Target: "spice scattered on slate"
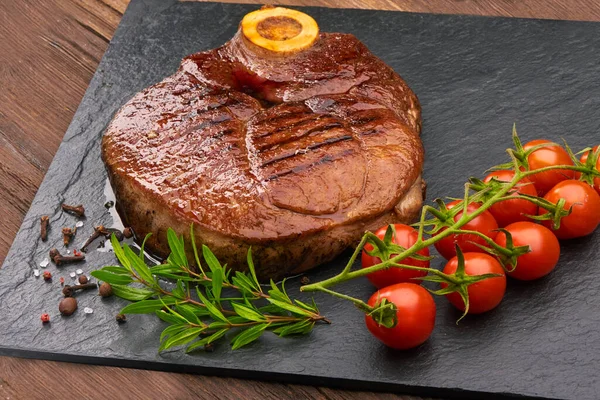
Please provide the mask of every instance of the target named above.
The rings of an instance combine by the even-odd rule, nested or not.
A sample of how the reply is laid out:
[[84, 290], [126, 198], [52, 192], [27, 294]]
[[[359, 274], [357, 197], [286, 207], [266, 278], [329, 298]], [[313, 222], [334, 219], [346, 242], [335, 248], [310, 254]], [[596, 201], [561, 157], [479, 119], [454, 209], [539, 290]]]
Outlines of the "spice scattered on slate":
[[113, 293], [112, 287], [109, 283], [105, 282], [103, 282], [100, 286], [99, 291], [99, 295], [102, 297], [110, 297]]
[[84, 224], [83, 221], [78, 221], [75, 226], [78, 228], [83, 227]]
[[42, 314], [41, 315], [41, 319], [42, 323], [46, 323], [50, 322], [50, 318], [49, 314], [45, 313], [44, 313]]
[[77, 308], [77, 300], [73, 297], [65, 297], [60, 301], [59, 306], [59, 311], [62, 315], [67, 316], [72, 315], [75, 311]]
[[116, 320], [118, 323], [122, 323], [126, 322], [126, 318], [127, 319], [125, 314], [120, 313], [116, 315]]
[[128, 227], [127, 227], [123, 229], [123, 235], [125, 238], [129, 238], [133, 237], [133, 233], [132, 228]]
[[76, 277], [76, 273], [74, 272], [72, 272], [69, 274], [71, 278], [75, 278]]
[[88, 283], [88, 277], [86, 275], [83, 275], [79, 276], [78, 280], [80, 284], [84, 284]]
[[49, 217], [45, 215], [40, 218], [41, 227], [40, 228], [40, 236], [42, 241], [46, 241], [47, 239], [47, 233], [49, 225]]
[[77, 269], [76, 272], [77, 275], [79, 275], [83, 274], [83, 270], [81, 269]]
[[49, 264], [49, 260], [50, 259], [46, 258], [45, 259], [41, 261], [39, 265], [41, 266], [39, 267], [46, 268]]
[[50, 271], [44, 271], [43, 274], [43, 279], [46, 281], [50, 281], [52, 278], [52, 273], [51, 275]]
[[77, 216], [78, 217], [84, 217], [85, 215], [85, 210], [83, 206], [83, 205], [72, 206], [66, 204], [62, 204], [61, 207], [64, 211], [72, 214]]
[[93, 309], [89, 307], [85, 307], [84, 310], [83, 310], [85, 314], [91, 314], [93, 313]]
[[68, 246], [74, 236], [76, 232], [76, 228], [74, 229], [67, 227], [63, 227], [62, 229], [63, 239], [63, 243], [65, 247]]
[[39, 277], [40, 275], [40, 271], [38, 269], [34, 269], [33, 272], [33, 273], [35, 277]]

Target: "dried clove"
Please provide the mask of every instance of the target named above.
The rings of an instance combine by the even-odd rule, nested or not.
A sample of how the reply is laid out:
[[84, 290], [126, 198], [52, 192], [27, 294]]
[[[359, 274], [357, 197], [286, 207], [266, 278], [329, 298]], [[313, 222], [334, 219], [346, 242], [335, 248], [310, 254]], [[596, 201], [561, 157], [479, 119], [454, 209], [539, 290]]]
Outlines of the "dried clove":
[[94, 283], [86, 283], [88, 284], [83, 284], [71, 286], [69, 285], [64, 286], [62, 292], [65, 297], [72, 297], [75, 291], [80, 290], [84, 290], [88, 289], [95, 288], [98, 286]]
[[76, 232], [77, 228], [72, 228], [64, 227], [62, 228], [63, 240], [64, 246], [67, 247], [74, 236]]
[[49, 251], [49, 255], [52, 261], [58, 266], [62, 264], [77, 262], [86, 260], [84, 255], [69, 256], [65, 256], [61, 255], [57, 249], [55, 248], [54, 248]]
[[102, 225], [94, 227], [94, 231], [90, 237], [89, 237], [81, 248], [81, 251], [86, 252], [88, 247], [93, 241], [102, 236], [106, 237], [110, 237], [114, 233], [118, 241], [122, 241], [124, 237], [124, 233], [119, 230], [115, 228], [107, 228]]
[[72, 206], [66, 204], [62, 204], [61, 207], [63, 211], [76, 215], [78, 217], [84, 217], [85, 215], [85, 210], [83, 206], [83, 205]]
[[40, 218], [41, 225], [40, 236], [42, 241], [46, 241], [47, 239], [48, 230], [49, 224], [49, 218], [46, 214]]
[[59, 311], [61, 314], [65, 316], [69, 316], [73, 314], [76, 310], [78, 306], [77, 301], [75, 298], [71, 297], [65, 297], [67, 298], [62, 299], [59, 304]]
[[116, 315], [116, 320], [118, 323], [122, 323], [126, 322], [126, 315], [121, 313], [120, 313]]

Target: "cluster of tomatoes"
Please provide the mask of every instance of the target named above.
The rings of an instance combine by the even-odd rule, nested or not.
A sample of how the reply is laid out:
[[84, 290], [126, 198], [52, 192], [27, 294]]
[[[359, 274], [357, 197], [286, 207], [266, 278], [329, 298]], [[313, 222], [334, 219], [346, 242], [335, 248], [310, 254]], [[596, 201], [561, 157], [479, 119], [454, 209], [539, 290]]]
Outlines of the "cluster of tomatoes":
[[[485, 313], [499, 305], [505, 293], [507, 281], [506, 276], [520, 280], [536, 280], [548, 274], [557, 266], [560, 254], [559, 239], [570, 239], [590, 235], [600, 225], [600, 177], [595, 178], [592, 186], [579, 178], [581, 174], [571, 169], [550, 169], [523, 178], [504, 199], [494, 203], [486, 210], [459, 229], [481, 232], [501, 248], [527, 247], [517, 256], [502, 259], [501, 254], [490, 252], [489, 243], [480, 235], [465, 233], [451, 234], [434, 243], [436, 249], [447, 261], [442, 271], [453, 279], [439, 282], [440, 288], [436, 294], [442, 294], [458, 309], [465, 311], [465, 295], [469, 295], [467, 314]], [[379, 289], [367, 302], [372, 308], [385, 299], [396, 306], [397, 324], [392, 327], [381, 326], [371, 315], [366, 315], [366, 325], [371, 333], [389, 347], [400, 349], [407, 349], [420, 345], [428, 339], [434, 329], [436, 309], [433, 296], [417, 282], [428, 274], [428, 270], [418, 270], [395, 267], [370, 273], [367, 277]], [[535, 140], [523, 145], [529, 170], [533, 171], [552, 166], [575, 165], [565, 149], [557, 145], [539, 146], [551, 143], [545, 140]], [[396, 223], [392, 242], [406, 249], [411, 247], [418, 241], [418, 232], [412, 227]], [[552, 219], [536, 221], [530, 217], [548, 214], [547, 210], [535, 203], [535, 197], [546, 204], [562, 203], [565, 210], [570, 210], [570, 214], [561, 218], [558, 228]], [[424, 248], [416, 253], [423, 257], [403, 259], [401, 264], [429, 269], [429, 248]], [[362, 252], [362, 267], [366, 268], [382, 262], [373, 252], [374, 247], [367, 242]], [[489, 174], [482, 182], [511, 182], [516, 174], [510, 170], [501, 170]], [[469, 214], [481, 206], [477, 202], [466, 206]], [[383, 240], [387, 226], [374, 233]], [[589, 152], [585, 152], [580, 161], [585, 165]], [[449, 209], [461, 202], [455, 201], [445, 205]], [[448, 224], [459, 220], [462, 215], [461, 211]], [[453, 284], [453, 280], [466, 283], [461, 287]], [[449, 227], [443, 227], [432, 235], [438, 235]], [[489, 277], [478, 280], [472, 278], [485, 274]], [[600, 157], [595, 168], [600, 169]], [[456, 246], [462, 251], [457, 256]], [[538, 146], [532, 153], [526, 151]], [[456, 286], [454, 290], [447, 290], [452, 285]]]

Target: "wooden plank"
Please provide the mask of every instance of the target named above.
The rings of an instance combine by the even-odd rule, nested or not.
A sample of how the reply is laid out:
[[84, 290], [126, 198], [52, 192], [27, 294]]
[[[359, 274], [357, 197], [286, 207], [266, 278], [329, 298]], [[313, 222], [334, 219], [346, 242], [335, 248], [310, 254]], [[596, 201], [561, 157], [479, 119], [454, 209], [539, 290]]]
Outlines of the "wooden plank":
[[[128, 4], [128, 0], [3, 0], [0, 4], [0, 210], [0, 265], [3, 260], [34, 195], [56, 151], [91, 78]], [[0, 357], [0, 397], [7, 399], [40, 399], [73, 397], [82, 398], [128, 398], [273, 399], [412, 399], [416, 397], [345, 391], [323, 388], [159, 372]], [[425, 12], [600, 21], [600, 4], [595, 0], [547, 0], [543, 2], [530, 0], [279, 0], [278, 5], [309, 5]], [[226, 0], [232, 2], [261, 3], [254, 0]]]

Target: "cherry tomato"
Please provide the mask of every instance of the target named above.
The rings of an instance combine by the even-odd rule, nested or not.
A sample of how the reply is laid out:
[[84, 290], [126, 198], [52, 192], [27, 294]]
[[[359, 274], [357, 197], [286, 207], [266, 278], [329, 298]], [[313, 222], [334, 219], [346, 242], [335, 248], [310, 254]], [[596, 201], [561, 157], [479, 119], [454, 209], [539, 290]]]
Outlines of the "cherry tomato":
[[[530, 220], [525, 215], [536, 215], [538, 210], [538, 206], [532, 202], [522, 199], [509, 199], [494, 204], [489, 208], [489, 212], [493, 215], [500, 227], [506, 226], [514, 222]], [[532, 196], [538, 195], [534, 185], [528, 178], [522, 178], [512, 191], [512, 196], [516, 196], [520, 193]], [[489, 182], [494, 178], [499, 181], [504, 182], [511, 182], [516, 172], [509, 170], [494, 171], [485, 177], [484, 182]]]
[[424, 343], [432, 333], [435, 323], [436, 306], [432, 296], [428, 291], [419, 285], [412, 283], [399, 283], [379, 290], [371, 296], [368, 303], [372, 307], [379, 301], [384, 298], [396, 305], [398, 321], [396, 327], [390, 328], [377, 324], [370, 316], [366, 315], [365, 320], [366, 325], [371, 334], [388, 346], [397, 349], [409, 349]]
[[[456, 255], [455, 244], [458, 244], [463, 252], [485, 252], [473, 243], [477, 243], [483, 245], [487, 245], [484, 239], [472, 234], [453, 234], [436, 242], [434, 245], [440, 254], [448, 260]], [[477, 231], [482, 233], [494, 240], [497, 235], [497, 231], [498, 225], [492, 214], [487, 210], [463, 226], [461, 229]], [[474, 211], [479, 208], [479, 205], [473, 203], [468, 205], [467, 209], [469, 213]], [[460, 201], [452, 201], [447, 206], [449, 209], [455, 206]], [[461, 210], [453, 220], [458, 221], [463, 214]], [[443, 228], [437, 234], [446, 230], [448, 228]]]
[[[468, 314], [478, 314], [486, 312], [498, 306], [504, 296], [506, 288], [506, 277], [503, 268], [496, 258], [484, 253], [464, 253], [465, 267], [465, 274], [471, 276], [481, 275], [490, 273], [503, 275], [498, 277], [488, 278], [478, 282], [469, 285], [467, 289], [469, 300], [469, 309]], [[465, 305], [461, 296], [457, 292], [446, 294], [446, 298], [457, 308], [463, 312], [465, 309]], [[448, 261], [443, 270], [445, 274], [454, 274], [458, 266], [458, 259], [455, 257]], [[448, 287], [447, 283], [441, 283], [442, 288]]]
[[[528, 156], [528, 162], [531, 170], [535, 170], [554, 165], [574, 165], [566, 150], [559, 146], [551, 146], [538, 149]], [[540, 197], [546, 193], [559, 182], [568, 179], [573, 179], [574, 175], [574, 171], [570, 170], [557, 170], [559, 169], [538, 173], [528, 177], [534, 184]], [[532, 140], [523, 146], [526, 151], [537, 145], [548, 143], [552, 143], [550, 140]]]
[[[376, 288], [382, 288], [396, 283], [407, 282], [415, 282], [412, 278], [425, 276], [428, 271], [421, 271], [399, 268], [389, 268], [383, 270], [368, 274], [367, 277]], [[394, 224], [396, 235], [392, 238], [392, 242], [405, 248], [409, 248], [415, 244], [418, 238], [418, 232], [411, 227], [403, 224]], [[373, 250], [373, 246], [367, 242], [362, 253], [362, 267], [366, 268], [382, 262], [378, 257], [371, 256], [365, 252]], [[423, 261], [409, 258], [401, 261], [401, 263], [414, 266], [428, 268], [431, 262], [427, 261]], [[388, 226], [384, 226], [374, 233], [382, 240], [384, 237]], [[417, 252], [417, 254], [428, 257], [430, 253], [428, 247]]]
[[[597, 227], [600, 223], [600, 195], [590, 186], [585, 182], [573, 180], [561, 181], [543, 197], [550, 202], [555, 204], [563, 197], [566, 201], [564, 208], [568, 209], [573, 206], [571, 214], [561, 219], [559, 230], [553, 230], [554, 234], [560, 239], [567, 239], [581, 237], [591, 234]], [[552, 229], [553, 221], [546, 220], [541, 222], [547, 227]], [[547, 212], [541, 206], [537, 214], [541, 215]]]
[[[559, 242], [555, 235], [547, 227], [531, 222], [518, 222], [507, 226], [505, 229], [511, 234], [514, 247], [529, 245], [530, 252], [518, 257], [516, 269], [507, 273], [511, 277], [521, 280], [534, 280], [542, 277], [548, 274], [554, 269], [558, 262], [560, 254], [560, 247]], [[494, 241], [502, 247], [506, 247], [506, 233], [500, 232]], [[511, 270], [514, 266], [506, 266]]]
[[[598, 192], [596, 193], [600, 194], [600, 177], [595, 177], [593, 183], [594, 181], [594, 189]], [[580, 160], [584, 165], [588, 158], [589, 152], [585, 152], [582, 156]], [[596, 169], [600, 170], [600, 157], [599, 157], [596, 164]], [[581, 175], [578, 171], [575, 176], [576, 180], [577, 178], [578, 180]], [[595, 152], [600, 146], [595, 146], [592, 151]]]

